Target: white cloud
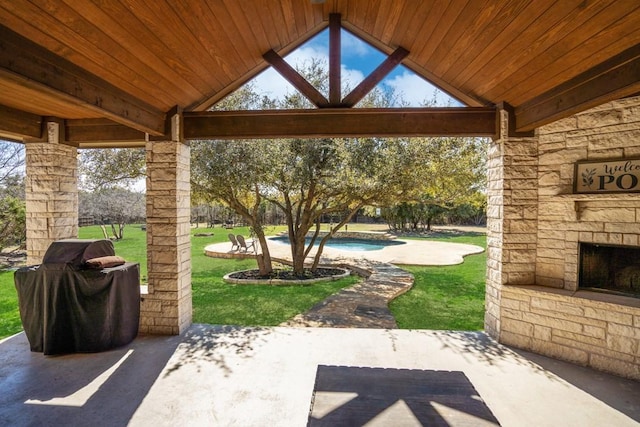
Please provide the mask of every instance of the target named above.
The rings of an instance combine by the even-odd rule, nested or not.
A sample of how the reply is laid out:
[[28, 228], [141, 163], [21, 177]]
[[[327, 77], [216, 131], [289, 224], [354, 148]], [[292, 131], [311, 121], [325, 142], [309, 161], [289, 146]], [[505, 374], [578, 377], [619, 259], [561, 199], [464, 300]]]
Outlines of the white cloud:
[[341, 43], [342, 53], [344, 54], [364, 57], [372, 54], [375, 49], [367, 43], [355, 36], [346, 31], [343, 30], [341, 36]]
[[[354, 89], [365, 77], [362, 71], [353, 69], [347, 69], [343, 63], [341, 69], [341, 76], [343, 91], [345, 87], [350, 90]], [[347, 96], [343, 92], [342, 97]]]
[[292, 93], [295, 89], [276, 71], [272, 68], [269, 68], [254, 78], [255, 87], [260, 93], [272, 98], [282, 99], [287, 93]]
[[404, 71], [403, 73], [384, 81], [383, 84], [387, 85], [394, 89], [411, 107], [418, 107], [433, 99], [435, 93], [435, 106], [456, 106], [460, 105], [457, 101], [446, 94], [419, 76], [408, 71]]

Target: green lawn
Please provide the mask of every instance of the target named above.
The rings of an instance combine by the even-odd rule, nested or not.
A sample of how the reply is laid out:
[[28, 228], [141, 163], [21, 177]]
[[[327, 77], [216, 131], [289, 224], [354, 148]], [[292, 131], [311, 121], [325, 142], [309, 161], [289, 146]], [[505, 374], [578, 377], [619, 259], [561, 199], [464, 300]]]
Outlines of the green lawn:
[[[255, 260], [228, 260], [206, 257], [202, 251], [207, 244], [227, 241], [228, 230], [222, 228], [208, 229], [194, 229], [192, 231], [192, 277], [194, 322], [198, 323], [271, 326], [276, 325], [309, 308], [329, 295], [356, 282], [357, 278], [353, 277], [334, 282], [326, 282], [309, 286], [290, 286], [282, 287], [264, 286], [230, 285], [222, 282], [222, 276], [231, 271], [254, 268]], [[446, 267], [402, 267], [415, 274], [416, 282], [412, 290], [391, 303], [391, 309], [402, 329], [434, 329], [479, 330], [483, 328], [485, 268], [486, 258], [485, 253], [467, 257], [462, 265]], [[21, 330], [16, 293], [13, 281], [13, 272], [0, 270], [0, 338], [11, 335]], [[128, 260], [141, 263], [142, 280], [146, 282], [146, 233], [137, 226], [130, 225], [125, 229], [124, 238], [114, 243], [117, 254]], [[470, 235], [454, 236], [442, 235], [434, 238], [486, 246], [485, 235]], [[79, 238], [103, 238], [100, 227], [82, 227], [79, 232]], [[233, 229], [234, 234], [250, 235], [246, 226]], [[193, 234], [214, 232], [213, 236], [197, 237]], [[272, 233], [282, 230], [273, 228]]]
[[[463, 263], [459, 265], [426, 267], [422, 266], [400, 266], [415, 275], [415, 286], [408, 292], [390, 303], [390, 308], [396, 319], [399, 327], [405, 329], [466, 330], [483, 330], [485, 287], [486, 252], [466, 257]], [[437, 237], [433, 239], [453, 242], [474, 244], [486, 248], [486, 236], [482, 235], [461, 235], [463, 236]]]
[[22, 326], [19, 314], [16, 290], [14, 286], [13, 275], [14, 275], [13, 271], [0, 271], [0, 339], [14, 334], [22, 330]]

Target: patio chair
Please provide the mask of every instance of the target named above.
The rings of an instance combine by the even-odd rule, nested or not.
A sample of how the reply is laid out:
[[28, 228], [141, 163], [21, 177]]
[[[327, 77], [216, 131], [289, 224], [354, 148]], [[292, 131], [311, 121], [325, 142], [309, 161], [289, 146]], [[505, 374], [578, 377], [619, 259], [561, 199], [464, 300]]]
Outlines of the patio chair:
[[231, 241], [232, 245], [231, 251], [235, 250], [239, 250], [240, 248], [240, 246], [234, 234], [230, 233], [228, 235], [229, 240]]
[[249, 252], [247, 251], [252, 248], [254, 253], [255, 251], [256, 253], [255, 241], [251, 240], [248, 245], [247, 243], [242, 235], [237, 235], [236, 237], [240, 247], [240, 249], [244, 249], [245, 252]]

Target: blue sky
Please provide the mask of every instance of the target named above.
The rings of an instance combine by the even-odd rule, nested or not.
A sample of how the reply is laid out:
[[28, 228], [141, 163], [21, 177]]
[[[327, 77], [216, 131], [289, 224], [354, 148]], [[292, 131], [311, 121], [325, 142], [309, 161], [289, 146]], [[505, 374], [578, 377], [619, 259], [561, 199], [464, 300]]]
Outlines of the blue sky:
[[[367, 43], [343, 29], [341, 36], [341, 46], [342, 64], [341, 77], [344, 82], [348, 82], [350, 87], [354, 87], [376, 68], [387, 56]], [[435, 90], [437, 106], [459, 106], [460, 104], [422, 78], [400, 64], [381, 82], [382, 88], [394, 88], [410, 106], [415, 107], [419, 106], [426, 100], [433, 99]], [[286, 61], [294, 67], [314, 58], [324, 59], [328, 62], [329, 31], [325, 30], [285, 57]], [[273, 69], [270, 68], [255, 78], [256, 86], [267, 95], [277, 97], [296, 90]], [[343, 93], [343, 97], [347, 94]]]

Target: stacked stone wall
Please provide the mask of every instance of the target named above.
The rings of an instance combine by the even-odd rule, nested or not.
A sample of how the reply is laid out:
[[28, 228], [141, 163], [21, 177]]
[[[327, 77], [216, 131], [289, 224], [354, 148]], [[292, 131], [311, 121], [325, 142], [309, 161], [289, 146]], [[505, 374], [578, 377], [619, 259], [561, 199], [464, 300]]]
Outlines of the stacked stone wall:
[[[604, 295], [578, 289], [579, 242], [636, 246], [640, 244], [640, 197], [639, 193], [611, 194], [573, 194], [575, 162], [640, 157], [640, 97], [633, 97], [605, 104], [588, 111], [537, 129], [537, 216], [535, 223], [534, 276], [528, 286], [512, 286], [524, 284], [505, 274], [501, 275], [503, 287], [497, 287], [500, 296], [499, 331], [493, 334], [503, 343], [630, 377], [640, 379], [640, 300], [628, 297]], [[513, 257], [502, 255], [504, 273], [512, 270]], [[506, 240], [513, 229], [505, 218], [502, 239]], [[496, 292], [487, 281], [487, 301]], [[531, 224], [522, 215], [522, 228], [527, 229]], [[512, 212], [514, 208], [505, 201], [504, 212]], [[510, 161], [502, 160], [503, 168], [509, 171]], [[525, 259], [530, 259], [530, 250], [523, 247]]]
[[499, 338], [501, 329], [500, 324], [501, 290], [504, 284], [532, 284], [535, 278], [536, 233], [537, 229], [537, 141], [536, 137], [524, 138], [508, 138], [507, 133], [509, 118], [505, 110], [500, 112], [501, 137], [490, 144], [488, 154], [488, 198], [487, 221], [487, 265], [485, 311], [485, 329], [493, 336]]
[[538, 172], [539, 194], [539, 208], [536, 268], [536, 284], [573, 290], [578, 287], [578, 242], [625, 245], [638, 245], [640, 237], [640, 194], [573, 195], [574, 175], [574, 166], [577, 161], [627, 158], [640, 157], [640, 96], [605, 104], [585, 112], [543, 127], [539, 131], [539, 168]]
[[140, 333], [167, 334], [179, 334], [191, 324], [192, 314], [191, 287], [190, 199], [190, 147], [184, 143], [173, 141], [156, 141], [147, 143], [147, 220], [148, 288], [147, 293], [142, 295], [140, 329]]
[[505, 286], [502, 292], [502, 322], [501, 341], [524, 349], [624, 376], [640, 380], [640, 300], [634, 305], [626, 298], [583, 291], [577, 292], [541, 287], [529, 287]]
[[50, 130], [48, 140], [44, 142], [38, 141], [26, 141], [25, 148], [26, 176], [25, 181], [26, 215], [27, 263], [32, 265], [41, 263], [47, 249], [53, 241], [68, 238], [76, 238], [78, 231], [77, 148], [60, 143], [61, 137], [58, 123], [49, 123]]

